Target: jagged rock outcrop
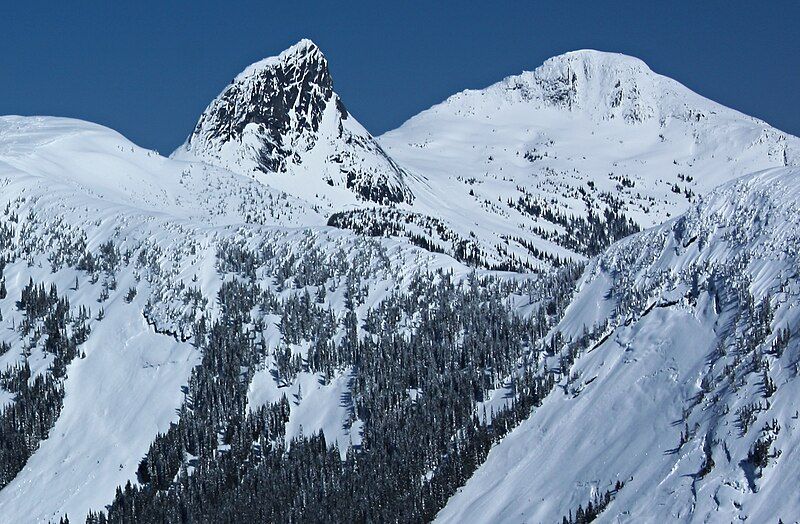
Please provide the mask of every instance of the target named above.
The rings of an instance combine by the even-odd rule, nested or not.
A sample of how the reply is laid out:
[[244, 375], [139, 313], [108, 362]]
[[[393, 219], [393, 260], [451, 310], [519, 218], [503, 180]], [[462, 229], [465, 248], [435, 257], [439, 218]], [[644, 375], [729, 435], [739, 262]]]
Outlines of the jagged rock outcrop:
[[414, 198], [404, 183], [404, 172], [383, 150], [370, 134], [349, 114], [342, 101], [334, 91], [327, 60], [319, 48], [309, 40], [302, 40], [279, 55], [256, 62], [239, 74], [205, 110], [185, 144], [174, 153], [175, 158], [197, 159], [238, 172], [252, 175], [258, 172], [269, 176], [263, 180], [272, 185], [276, 182], [274, 175], [285, 174], [303, 176], [304, 180], [295, 182], [313, 186], [316, 194], [329, 192], [324, 186], [347, 188], [357, 199], [385, 204], [409, 202]]

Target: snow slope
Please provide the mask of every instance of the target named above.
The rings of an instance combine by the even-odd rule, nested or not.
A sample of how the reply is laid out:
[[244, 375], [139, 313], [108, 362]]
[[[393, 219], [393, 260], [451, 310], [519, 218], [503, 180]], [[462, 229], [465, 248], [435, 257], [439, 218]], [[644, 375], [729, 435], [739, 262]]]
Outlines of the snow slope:
[[[797, 334], [800, 323], [800, 290], [796, 246], [800, 236], [800, 170], [771, 169], [723, 186], [698, 202], [685, 216], [616, 244], [587, 267], [579, 292], [558, 329], [566, 336], [578, 336], [584, 329], [595, 330], [595, 342], [578, 357], [569, 374], [532, 415], [491, 451], [486, 462], [438, 515], [440, 522], [556, 522], [609, 490], [614, 498], [597, 520], [601, 522], [637, 522], [653, 520], [674, 522], [789, 521], [800, 513], [792, 488], [797, 482], [800, 383], [797, 379], [799, 350]], [[767, 465], [758, 468], [749, 457], [758, 442], [769, 441]], [[776, 339], [788, 327], [792, 338], [782, 346]], [[765, 378], [775, 385], [772, 393]], [[616, 492], [617, 480], [625, 484]]]
[[156, 434], [167, 431], [170, 423], [177, 420], [177, 409], [183, 401], [181, 387], [187, 383], [191, 369], [199, 362], [199, 353], [188, 344], [180, 344], [170, 337], [155, 334], [142, 317], [132, 313], [133, 306], [111, 307], [83, 348], [86, 355], [69, 366], [63, 410], [49, 436], [13, 481], [0, 492], [0, 513], [10, 522], [39, 522], [56, 521], [64, 514], [79, 518], [90, 508], [101, 508], [113, 498], [116, 487], [135, 477], [135, 471]]

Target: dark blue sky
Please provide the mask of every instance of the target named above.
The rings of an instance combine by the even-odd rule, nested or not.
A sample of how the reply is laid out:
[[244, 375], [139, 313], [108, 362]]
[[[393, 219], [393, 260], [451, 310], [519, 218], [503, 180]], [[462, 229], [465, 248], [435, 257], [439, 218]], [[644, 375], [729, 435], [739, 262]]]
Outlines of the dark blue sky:
[[705, 96], [762, 119], [785, 131], [800, 135], [800, 28], [800, 1], [777, 2], [479, 2], [395, 3], [319, 2], [191, 2], [38, 2], [34, 0], [0, 6], [0, 114], [40, 114], [79, 117], [113, 127], [140, 145], [168, 153], [182, 142], [209, 101], [245, 66], [265, 56], [276, 54], [302, 37], [310, 37], [323, 49], [331, 64], [336, 89], [354, 115], [375, 135], [398, 126], [407, 118], [462, 89], [484, 87], [508, 75], [535, 68], [548, 57], [581, 47], [621, 52], [642, 58], [657, 72], [671, 76]]

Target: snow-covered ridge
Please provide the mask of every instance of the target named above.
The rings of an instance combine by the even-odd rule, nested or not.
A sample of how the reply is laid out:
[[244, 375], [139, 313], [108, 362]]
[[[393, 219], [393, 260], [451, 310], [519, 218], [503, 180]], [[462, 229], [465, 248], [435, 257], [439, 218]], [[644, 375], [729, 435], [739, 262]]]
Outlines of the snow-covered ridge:
[[[763, 279], [757, 278], [765, 263], [786, 264], [789, 268], [797, 258], [795, 247], [800, 242], [800, 168], [766, 170], [725, 184], [704, 197], [685, 214], [661, 226], [624, 240], [613, 246], [592, 263], [590, 272], [620, 275], [636, 275], [645, 282], [659, 271], [678, 272], [688, 267], [728, 262], [735, 259], [740, 263], [754, 264], [746, 267], [752, 277], [763, 285]], [[766, 293], [767, 289], [759, 287], [760, 294]]]
[[[164, 217], [209, 225], [252, 223], [264, 225], [298, 226], [319, 223], [323, 218], [304, 201], [235, 173], [206, 164], [174, 161], [137, 146], [115, 131], [99, 125], [69, 118], [0, 116], [0, 172], [10, 184], [32, 194], [45, 193], [54, 198], [62, 198], [69, 207], [61, 211], [66, 214], [80, 208], [80, 204], [89, 201], [103, 209], [116, 208], [122, 212]], [[10, 186], [5, 192], [7, 196], [13, 194]]]

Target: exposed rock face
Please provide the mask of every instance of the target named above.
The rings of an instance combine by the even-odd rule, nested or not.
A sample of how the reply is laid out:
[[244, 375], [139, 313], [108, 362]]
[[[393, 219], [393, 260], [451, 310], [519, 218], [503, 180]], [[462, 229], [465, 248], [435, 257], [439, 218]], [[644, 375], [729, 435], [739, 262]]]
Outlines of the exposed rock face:
[[325, 106], [333, 95], [331, 78], [326, 60], [318, 48], [310, 41], [303, 41], [275, 59], [268, 59], [251, 66], [234, 80], [210, 105], [200, 118], [189, 140], [190, 147], [212, 147], [234, 141], [241, 142], [247, 126], [254, 126], [254, 133], [261, 138], [256, 159], [260, 168], [267, 172], [285, 172], [290, 160], [299, 161], [299, 154], [296, 147], [302, 135], [308, 135], [306, 146], [313, 147]]
[[318, 47], [309, 40], [302, 40], [276, 57], [267, 58], [248, 67], [208, 106], [185, 144], [176, 152], [177, 156], [191, 156], [238, 172], [285, 173], [313, 172], [315, 180], [329, 186], [344, 186], [360, 199], [381, 203], [409, 202], [413, 197], [403, 181], [404, 172], [382, 149], [370, 134], [354, 120], [334, 91], [327, 60]]

